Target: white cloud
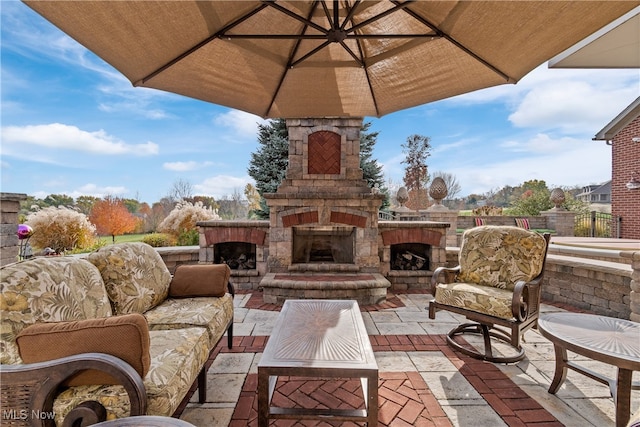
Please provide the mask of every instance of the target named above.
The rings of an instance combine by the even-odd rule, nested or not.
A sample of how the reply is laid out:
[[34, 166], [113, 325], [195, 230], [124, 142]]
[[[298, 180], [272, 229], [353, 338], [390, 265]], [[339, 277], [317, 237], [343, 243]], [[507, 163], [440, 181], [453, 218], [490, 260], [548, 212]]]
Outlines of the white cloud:
[[166, 162], [162, 165], [164, 169], [173, 171], [182, 172], [191, 171], [201, 169], [213, 165], [213, 162], [208, 161], [202, 162], [191, 161], [183, 162], [177, 161], [179, 162]]
[[96, 197], [103, 198], [108, 195], [115, 196], [120, 196], [127, 193], [129, 191], [126, 187], [120, 186], [107, 186], [101, 187], [97, 185], [92, 183], [88, 183], [70, 192], [63, 194], [67, 194], [72, 197], [76, 198], [80, 196], [87, 195]]
[[231, 110], [226, 113], [218, 115], [214, 118], [214, 122], [216, 125], [229, 128], [240, 137], [245, 138], [250, 137], [255, 138], [258, 132], [258, 124], [265, 124], [269, 121], [263, 119], [258, 116], [238, 110]]
[[629, 88], [608, 89], [595, 85], [588, 81], [575, 81], [561, 80], [542, 84], [529, 91], [518, 105], [516, 110], [509, 116], [509, 120], [517, 127], [541, 130], [557, 129], [568, 133], [583, 132], [587, 131], [594, 134], [626, 106], [620, 101], [616, 103], [612, 100], [633, 99]]
[[55, 149], [63, 149], [86, 152], [97, 154], [115, 155], [130, 154], [141, 156], [156, 155], [159, 151], [158, 145], [152, 142], [133, 145], [123, 142], [101, 130], [93, 132], [84, 131], [74, 126], [57, 123], [44, 125], [12, 126], [2, 127], [2, 139], [4, 144], [26, 144]]
[[506, 185], [515, 186], [532, 179], [544, 180], [549, 188], [557, 186], [580, 186], [604, 182], [611, 179], [611, 149], [604, 142], [586, 141], [565, 137], [555, 139], [545, 134], [538, 134], [525, 142], [509, 141], [510, 150], [522, 152], [519, 156], [507, 160], [485, 161], [480, 168], [471, 159], [467, 162], [462, 161], [455, 167], [447, 171], [454, 174], [463, 188], [462, 194], [481, 194], [493, 189], [499, 189]]
[[209, 196], [219, 199], [224, 196], [231, 196], [236, 190], [243, 194], [244, 194], [244, 187], [249, 183], [255, 185], [253, 180], [249, 176], [237, 177], [226, 175], [218, 175], [206, 179], [201, 183], [193, 185], [194, 194]]

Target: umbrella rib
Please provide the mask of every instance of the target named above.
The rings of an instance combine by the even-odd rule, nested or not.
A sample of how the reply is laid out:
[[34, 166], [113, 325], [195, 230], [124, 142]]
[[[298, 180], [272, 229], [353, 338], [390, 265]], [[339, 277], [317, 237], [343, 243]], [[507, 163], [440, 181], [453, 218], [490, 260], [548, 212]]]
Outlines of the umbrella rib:
[[414, 0], [408, 0], [402, 3], [399, 3], [396, 1], [393, 2], [396, 6], [388, 10], [370, 18], [358, 24], [353, 26], [345, 31], [351, 33], [361, 28], [374, 22], [398, 11], [407, 8]]
[[267, 7], [264, 3], [253, 10], [249, 12], [205, 39], [181, 54], [141, 79], [133, 83], [133, 86], [138, 86], [145, 83], [148, 80], [152, 78], [198, 50], [213, 40], [223, 35], [227, 31], [233, 28], [256, 14]]
[[262, 0], [264, 4], [270, 6], [283, 13], [299, 21], [308, 26], [312, 27], [317, 30], [323, 33], [323, 34], [327, 34], [328, 30], [310, 20], [299, 15], [294, 12], [287, 9], [275, 3], [275, 0]]
[[[436, 32], [437, 36], [444, 38], [475, 59], [502, 77], [508, 82], [514, 82], [517, 81], [478, 55], [446, 33], [441, 30], [436, 26], [409, 8], [405, 8], [404, 11], [416, 19]], [[394, 4], [399, 4], [397, 0], [391, 0]]]
[[348, 13], [343, 22], [340, 26], [340, 30], [344, 30], [346, 26], [347, 23], [352, 20], [353, 17], [357, 8], [361, 2], [361, 0], [356, 0], [354, 3], [353, 8], [352, 6], [348, 12]]
[[[292, 49], [286, 64], [281, 75], [275, 91], [274, 92], [266, 112], [265, 111], [265, 116], [268, 114], [272, 107], [283, 84], [289, 69], [292, 67], [292, 61], [296, 54], [299, 48], [302, 39], [299, 37], [297, 37], [297, 41]], [[317, 10], [318, 0], [314, 1], [314, 2], [309, 10], [308, 19], [306, 20], [310, 21], [316, 8]], [[309, 25], [305, 25], [302, 29], [301, 34], [305, 32], [308, 26]]]
[[[376, 112], [376, 116], [380, 117], [380, 113], [375, 93], [374, 92], [371, 81], [368, 68], [364, 60], [364, 56], [362, 48], [360, 41], [356, 38], [356, 45], [361, 58], [362, 58], [362, 67], [364, 71], [367, 83], [374, 107]], [[341, 29], [344, 29], [348, 21], [352, 20], [356, 7], [359, 5], [360, 1], [358, 0], [354, 5], [349, 11], [347, 16], [341, 26]]]

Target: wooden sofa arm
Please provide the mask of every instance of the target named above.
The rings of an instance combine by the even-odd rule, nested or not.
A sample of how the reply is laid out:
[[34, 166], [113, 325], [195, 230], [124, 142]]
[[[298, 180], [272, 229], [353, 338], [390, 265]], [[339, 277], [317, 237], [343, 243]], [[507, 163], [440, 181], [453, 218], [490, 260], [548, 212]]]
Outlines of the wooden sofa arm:
[[[147, 406], [146, 391], [141, 377], [129, 364], [114, 356], [101, 353], [83, 353], [49, 361], [22, 365], [0, 365], [1, 378], [0, 389], [4, 417], [8, 416], [25, 421], [22, 425], [44, 427], [55, 426], [53, 415], [53, 402], [62, 383], [75, 374], [87, 369], [98, 370], [109, 374], [124, 386], [130, 400], [131, 416], [146, 414]], [[72, 410], [65, 418], [63, 426], [88, 425], [103, 421], [107, 415], [104, 407], [97, 402], [90, 401], [82, 404]]]
[[[460, 273], [462, 267], [458, 266], [452, 268], [446, 267], [438, 267], [434, 272], [431, 278], [430, 287], [430, 292], [435, 298], [435, 293], [436, 287], [438, 283], [450, 283], [454, 281], [456, 276]], [[445, 277], [441, 280], [438, 280], [442, 274]]]

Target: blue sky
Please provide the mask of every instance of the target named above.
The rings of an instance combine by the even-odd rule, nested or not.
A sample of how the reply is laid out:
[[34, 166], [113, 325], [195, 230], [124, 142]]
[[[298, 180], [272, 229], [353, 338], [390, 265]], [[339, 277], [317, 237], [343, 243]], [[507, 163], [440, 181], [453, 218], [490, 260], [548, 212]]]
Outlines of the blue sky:
[[[0, 1], [1, 27], [1, 123], [0, 168], [3, 192], [23, 193], [42, 198], [49, 194], [116, 196], [152, 203], [167, 195], [178, 179], [191, 183], [195, 194], [220, 198], [242, 190], [251, 179], [247, 173], [250, 156], [257, 148], [257, 116], [151, 89], [134, 88], [126, 78], [21, 3], [4, 0]], [[427, 162], [430, 172], [443, 171], [454, 175], [462, 187], [459, 196], [483, 193], [532, 179], [545, 180], [549, 187], [596, 184], [611, 179], [611, 148], [602, 141], [592, 141], [592, 137], [640, 94], [640, 72], [636, 70], [549, 70], [545, 62], [515, 85], [504, 85], [386, 115], [381, 118], [365, 118], [380, 135], [373, 156], [383, 165], [386, 180], [400, 184], [404, 171], [402, 145], [412, 133], [431, 137], [432, 150]]]

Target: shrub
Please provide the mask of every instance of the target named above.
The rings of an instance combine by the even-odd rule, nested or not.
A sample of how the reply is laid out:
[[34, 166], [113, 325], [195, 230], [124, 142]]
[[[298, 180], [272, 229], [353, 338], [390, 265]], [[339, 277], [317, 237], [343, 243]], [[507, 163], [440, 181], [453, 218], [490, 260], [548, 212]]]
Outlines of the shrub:
[[158, 233], [152, 233], [154, 234], [149, 234], [143, 237], [142, 242], [146, 243], [153, 247], [160, 247], [173, 246], [175, 239], [171, 236], [166, 234]]
[[[220, 219], [216, 209], [204, 207], [203, 202], [197, 202], [194, 204], [184, 201], [180, 201], [176, 206], [160, 224], [157, 229], [161, 232], [169, 234], [176, 238], [179, 245], [182, 242], [188, 242], [187, 245], [197, 244], [197, 229], [196, 225], [197, 221], [216, 220]], [[195, 244], [194, 241], [194, 233], [195, 235]]]
[[90, 248], [95, 244], [97, 239], [95, 226], [90, 223], [86, 215], [75, 210], [64, 207], [56, 207], [50, 206], [31, 213], [27, 217], [26, 224], [33, 228], [33, 233], [30, 242], [34, 247], [41, 249], [48, 247], [59, 253], [81, 249]]

